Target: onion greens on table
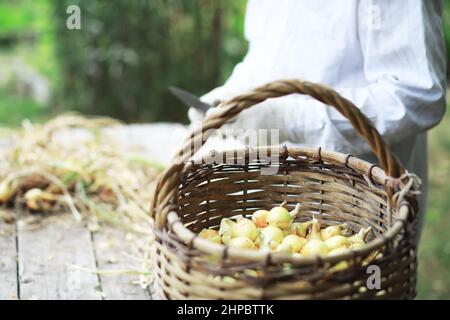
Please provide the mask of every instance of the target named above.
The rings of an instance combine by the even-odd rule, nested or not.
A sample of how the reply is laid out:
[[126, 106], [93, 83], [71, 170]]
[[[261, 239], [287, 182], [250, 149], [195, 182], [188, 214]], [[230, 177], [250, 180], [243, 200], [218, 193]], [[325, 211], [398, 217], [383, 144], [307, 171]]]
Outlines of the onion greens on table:
[[[152, 238], [151, 231], [152, 221], [147, 212], [156, 176], [162, 167], [148, 158], [141, 152], [121, 143], [111, 134], [115, 127], [123, 126], [120, 122], [109, 118], [88, 118], [73, 114], [67, 114], [56, 118], [42, 125], [33, 124], [25, 120], [21, 129], [9, 132], [7, 144], [0, 149], [0, 209], [14, 208], [14, 215], [27, 212], [36, 217], [46, 214], [57, 214], [70, 211], [75, 219], [86, 221], [91, 231], [96, 231], [102, 223], [108, 223], [137, 235], [136, 239], [141, 239], [136, 244], [147, 257], [149, 242]], [[9, 214], [8, 221], [4, 222], [12, 222]]]

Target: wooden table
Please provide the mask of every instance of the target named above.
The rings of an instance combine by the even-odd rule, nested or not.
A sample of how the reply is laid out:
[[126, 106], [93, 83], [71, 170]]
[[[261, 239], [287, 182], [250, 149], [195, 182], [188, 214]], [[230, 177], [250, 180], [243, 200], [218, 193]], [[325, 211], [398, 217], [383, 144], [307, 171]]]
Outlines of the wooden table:
[[[127, 270], [125, 269], [141, 270], [142, 266], [130, 257], [138, 255], [124, 232], [110, 227], [102, 227], [98, 232], [91, 232], [84, 223], [77, 223], [70, 214], [62, 214], [46, 218], [37, 225], [29, 223], [29, 217], [23, 217], [11, 224], [6, 224], [0, 220], [0, 300], [11, 299], [121, 299], [152, 299], [151, 290], [132, 283], [138, 277], [126, 275], [107, 275], [95, 271]], [[141, 149], [157, 162], [167, 164], [187, 134], [187, 128], [181, 124], [167, 123], [131, 125], [109, 131], [119, 141]], [[3, 139], [0, 143], [0, 151], [9, 147], [9, 142]]]
[[[138, 262], [133, 265], [133, 260], [129, 256], [134, 254], [132, 242], [127, 241], [127, 235], [122, 231], [109, 227], [103, 227], [97, 232], [91, 232], [84, 223], [77, 223], [70, 214], [62, 214], [46, 218], [38, 225], [28, 223], [29, 217], [23, 217], [11, 224], [0, 222], [0, 300], [9, 299], [152, 299], [151, 290], [132, 283], [135, 278], [125, 275], [107, 275], [95, 271], [134, 269], [142, 269]], [[141, 149], [156, 161], [167, 165], [188, 133], [188, 128], [180, 124], [166, 123], [133, 125], [116, 128], [111, 132], [118, 141]], [[234, 141], [223, 142], [219, 139], [210, 139], [204, 147], [204, 154], [210, 149], [222, 150], [236, 146]], [[0, 141], [0, 152], [9, 146], [7, 141]]]
[[[95, 232], [91, 232], [83, 222], [76, 222], [70, 214], [63, 214], [58, 216], [53, 216], [42, 219], [38, 225], [29, 222], [29, 218], [22, 218], [11, 224], [0, 222], [0, 300], [19, 299], [87, 299], [91, 300], [112, 299], [152, 299], [150, 287], [145, 288], [132, 282], [138, 279], [137, 275], [132, 276], [125, 274], [108, 275], [106, 271], [117, 270], [142, 270], [142, 265], [131, 257], [138, 255], [131, 241], [127, 241], [127, 234], [119, 229], [106, 226]], [[105, 274], [95, 272], [105, 270]]]

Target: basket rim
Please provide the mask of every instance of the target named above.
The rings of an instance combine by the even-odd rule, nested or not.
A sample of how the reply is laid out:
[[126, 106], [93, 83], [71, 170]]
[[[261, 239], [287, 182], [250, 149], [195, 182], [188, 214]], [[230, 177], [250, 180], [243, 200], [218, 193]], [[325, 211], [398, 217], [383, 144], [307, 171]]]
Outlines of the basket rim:
[[[400, 233], [410, 222], [410, 203], [405, 200], [397, 205], [398, 216], [396, 221], [382, 234], [368, 242], [363, 248], [355, 249], [350, 249], [346, 252], [327, 257], [299, 257], [279, 252], [269, 252], [261, 250], [242, 249], [221, 244], [217, 244], [200, 237], [185, 226], [174, 207], [168, 208], [166, 224], [161, 231], [172, 231], [183, 242], [205, 254], [220, 255], [224, 258], [240, 259], [244, 262], [289, 263], [298, 266], [322, 265], [327, 262], [333, 264], [343, 260], [366, 256], [372, 252], [384, 246]], [[385, 186], [386, 182], [390, 177], [378, 165], [372, 164], [355, 156], [334, 151], [326, 151], [321, 148], [274, 146], [260, 146], [217, 151], [211, 150], [211, 152], [227, 153], [232, 152], [242, 152], [246, 157], [263, 149], [269, 152], [276, 152], [292, 157], [304, 157], [339, 165], [343, 165], [362, 174], [366, 174], [371, 182], [375, 181], [379, 184]], [[192, 170], [194, 161], [186, 162], [182, 170], [183, 175]], [[207, 155], [200, 158], [202, 162], [209, 159]]]

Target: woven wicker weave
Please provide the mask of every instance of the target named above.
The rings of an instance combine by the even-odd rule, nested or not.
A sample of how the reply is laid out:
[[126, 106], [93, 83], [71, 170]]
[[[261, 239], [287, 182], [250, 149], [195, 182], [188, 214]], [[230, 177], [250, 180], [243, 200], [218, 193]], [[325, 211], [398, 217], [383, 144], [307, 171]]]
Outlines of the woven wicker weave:
[[[274, 82], [244, 95], [239, 96], [220, 106], [220, 111], [205, 120], [202, 128], [191, 134], [170, 167], [160, 176], [150, 211], [155, 220], [154, 270], [155, 274], [155, 290], [159, 298], [172, 299], [410, 299], [415, 297], [417, 264], [415, 241], [415, 229], [417, 206], [416, 198], [404, 187], [409, 181], [403, 168], [368, 119], [350, 102], [328, 87], [298, 80], [287, 80]], [[245, 164], [207, 163], [198, 164], [188, 161], [194, 150], [195, 141], [208, 139], [208, 129], [218, 128], [241, 111], [269, 98], [282, 96], [292, 93], [305, 94], [334, 107], [349, 120], [359, 134], [364, 137], [378, 158], [381, 168], [349, 155], [308, 148], [264, 147], [248, 149], [243, 153], [236, 152], [236, 160], [245, 160]], [[302, 204], [298, 221], [308, 220], [314, 215], [324, 225], [332, 225], [344, 222], [356, 233], [362, 227], [371, 226], [373, 230], [365, 247], [332, 257], [316, 258], [295, 257], [287, 254], [243, 249], [215, 244], [196, 236], [204, 227], [218, 227], [222, 218], [242, 214], [249, 217], [256, 209], [270, 209], [285, 200], [291, 209], [298, 203]], [[261, 168], [268, 165], [255, 160], [255, 154], [263, 149], [268, 154], [276, 152], [280, 154], [278, 163], [270, 163], [279, 167], [278, 173], [273, 175], [261, 175]], [[367, 269], [369, 265], [379, 265], [381, 273], [381, 289], [367, 289], [366, 283], [371, 274]], [[346, 260], [350, 267], [339, 270], [333, 267]]]

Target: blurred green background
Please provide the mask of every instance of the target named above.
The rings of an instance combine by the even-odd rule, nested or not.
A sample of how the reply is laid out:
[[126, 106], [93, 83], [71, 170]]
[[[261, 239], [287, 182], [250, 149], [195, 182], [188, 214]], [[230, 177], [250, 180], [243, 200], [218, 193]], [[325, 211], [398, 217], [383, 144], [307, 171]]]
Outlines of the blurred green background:
[[[248, 46], [243, 38], [243, 28], [245, 1], [239, 0], [95, 0], [0, 0], [0, 125], [17, 127], [23, 118], [29, 118], [35, 121], [43, 121], [63, 111], [77, 110], [87, 114], [109, 115], [130, 122], [175, 121], [187, 122], [186, 115], [179, 103], [167, 91], [168, 85], [177, 85], [198, 94], [206, 92], [223, 82], [231, 72], [233, 66], [242, 59]], [[430, 132], [430, 192], [429, 205], [420, 250], [418, 299], [450, 299], [450, 234], [447, 229], [450, 224], [450, 116], [448, 112], [442, 123]], [[82, 31], [66, 29], [66, 8], [72, 4], [80, 5], [82, 13]], [[447, 44], [450, 49], [450, 0], [446, 0], [444, 23]]]

